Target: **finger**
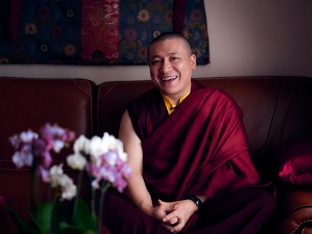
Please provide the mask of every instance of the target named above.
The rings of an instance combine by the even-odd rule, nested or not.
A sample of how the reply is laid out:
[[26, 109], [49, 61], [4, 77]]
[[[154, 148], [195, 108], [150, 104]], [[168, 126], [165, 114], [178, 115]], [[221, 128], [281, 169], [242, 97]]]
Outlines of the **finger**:
[[166, 204], [166, 202], [165, 202], [160, 199], [158, 199], [158, 203], [161, 205], [162, 204]]
[[178, 217], [175, 217], [171, 219], [166, 222], [163, 223], [167, 225], [173, 226], [177, 224], [179, 220]]
[[171, 232], [174, 226], [175, 225], [172, 225], [168, 223], [163, 223], [162, 226], [166, 229]]
[[172, 226], [168, 224], [162, 224], [163, 228], [164, 228], [169, 231], [171, 232]]
[[179, 220], [178, 217], [175, 217], [171, 219], [166, 223], [169, 223], [172, 227], [172, 225], [176, 225], [177, 224]]
[[174, 226], [171, 226], [168, 230], [173, 233], [177, 233], [180, 232], [185, 225], [185, 224], [181, 222], [176, 225]]
[[177, 217], [178, 221], [179, 220], [175, 211], [172, 212], [168, 214], [164, 217], [163, 218], [163, 222], [168, 222], [172, 219], [176, 217]]
[[158, 201], [159, 205], [160, 205], [164, 206], [167, 212], [171, 212], [177, 209], [178, 205], [174, 203], [170, 202], [165, 202], [160, 199], [158, 199]]
[[181, 228], [179, 228], [173, 227], [169, 225], [163, 225], [163, 227], [167, 230], [172, 233], [177, 233], [183, 229]]

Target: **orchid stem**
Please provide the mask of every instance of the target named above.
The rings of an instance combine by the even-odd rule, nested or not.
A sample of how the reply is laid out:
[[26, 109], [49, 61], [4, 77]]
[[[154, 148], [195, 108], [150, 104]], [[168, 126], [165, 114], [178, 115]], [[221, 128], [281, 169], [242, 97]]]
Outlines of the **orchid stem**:
[[95, 210], [95, 203], [96, 193], [94, 188], [92, 188], [91, 197], [92, 195], [91, 201], [91, 205], [90, 203], [91, 207], [91, 210], [93, 215], [96, 215]]
[[40, 183], [39, 185], [40, 182], [38, 174], [38, 170], [40, 169], [36, 168], [35, 169], [33, 172], [32, 182], [34, 201], [34, 207], [36, 207], [39, 205], [40, 189], [40, 185], [39, 187]]
[[81, 187], [82, 180], [83, 174], [83, 170], [81, 170], [78, 175], [77, 188], [77, 193], [75, 199], [73, 213], [72, 220], [72, 224], [75, 224], [76, 222], [77, 213], [78, 205], [79, 195]]
[[31, 178], [31, 180], [29, 184], [29, 190], [28, 201], [29, 199], [28, 203], [29, 207], [28, 207], [30, 212], [32, 213], [33, 211], [33, 204], [32, 206], [33, 201], [33, 197], [35, 193], [34, 179], [35, 179], [34, 173], [32, 173]]
[[110, 186], [110, 183], [106, 182], [108, 183], [105, 183], [105, 185], [101, 187], [100, 203], [99, 210], [100, 208], [99, 213], [99, 221], [98, 221], [99, 223], [98, 234], [101, 234], [102, 222], [103, 210], [104, 200], [104, 196], [107, 190]]
[[42, 198], [41, 197], [41, 183], [40, 179], [38, 175], [39, 175], [39, 171], [37, 171], [37, 174], [35, 178], [36, 178], [36, 192], [37, 190], [36, 197], [36, 202], [37, 202], [36, 206], [38, 206], [40, 203]]

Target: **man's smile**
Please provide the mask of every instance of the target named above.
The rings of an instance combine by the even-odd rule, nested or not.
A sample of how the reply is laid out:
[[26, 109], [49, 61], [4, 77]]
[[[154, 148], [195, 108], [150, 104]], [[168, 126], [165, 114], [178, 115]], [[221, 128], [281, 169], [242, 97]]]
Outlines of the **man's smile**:
[[170, 76], [162, 77], [162, 81], [171, 81], [176, 79], [177, 78], [179, 77], [176, 75], [172, 76]]

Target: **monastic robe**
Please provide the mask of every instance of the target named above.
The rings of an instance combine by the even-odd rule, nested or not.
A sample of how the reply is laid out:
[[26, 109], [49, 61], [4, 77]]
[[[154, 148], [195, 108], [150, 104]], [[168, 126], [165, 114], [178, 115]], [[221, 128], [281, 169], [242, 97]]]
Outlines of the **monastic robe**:
[[[251, 161], [248, 149], [248, 144], [244, 127], [242, 112], [233, 99], [218, 90], [201, 86], [193, 81], [190, 95], [183, 102], [178, 105], [172, 114], [168, 115], [163, 99], [158, 89], [152, 89], [139, 98], [130, 103], [127, 109], [136, 133], [141, 140], [143, 152], [143, 178], [155, 204], [159, 198], [165, 201], [173, 201], [185, 199], [187, 195], [207, 195], [208, 199], [200, 210], [192, 215], [181, 232], [194, 234], [207, 233], [238, 233], [245, 234], [256, 233], [272, 213], [275, 205], [273, 197], [261, 188], [253, 186], [259, 182], [259, 177]], [[134, 234], [156, 234], [168, 233], [159, 221], [146, 214], [138, 208], [123, 194], [111, 189], [106, 195], [104, 203], [104, 210], [103, 223], [111, 231], [107, 233]]]
[[241, 110], [237, 105], [234, 100], [221, 91], [207, 87], [202, 87], [196, 82], [192, 81], [191, 93], [176, 109], [169, 117], [159, 90], [155, 88], [149, 91], [129, 105], [128, 110], [134, 128], [141, 141], [143, 152], [143, 177], [154, 200], [159, 198], [169, 201], [184, 199], [188, 194], [201, 195], [207, 195], [210, 199], [225, 191], [232, 191], [245, 186], [257, 183], [259, 179], [258, 175], [251, 161], [248, 149], [248, 144], [243, 123], [243, 115]]

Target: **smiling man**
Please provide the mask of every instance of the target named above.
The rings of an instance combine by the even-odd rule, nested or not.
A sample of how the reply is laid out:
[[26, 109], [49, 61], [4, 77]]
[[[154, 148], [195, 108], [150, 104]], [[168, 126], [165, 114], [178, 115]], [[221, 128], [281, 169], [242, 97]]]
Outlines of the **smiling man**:
[[180, 99], [189, 94], [191, 89], [191, 84], [192, 70], [196, 68], [196, 56], [192, 52], [191, 47], [188, 42], [182, 39], [172, 38], [170, 40], [170, 36], [166, 36], [169, 37], [167, 40], [161, 40], [159, 37], [160, 42], [155, 42], [150, 46], [148, 55], [148, 59], [150, 67], [150, 76], [154, 83], [159, 89], [162, 94], [169, 98], [173, 105], [177, 105], [179, 103]]
[[189, 42], [181, 35], [174, 33], [164, 33], [157, 37], [151, 44], [148, 51], [148, 58], [151, 78], [156, 87], [129, 103], [121, 121], [119, 138], [123, 141], [129, 160], [129, 164], [133, 171], [133, 176], [129, 179], [126, 194], [119, 194], [115, 191], [110, 191], [107, 196], [104, 210], [105, 214], [104, 221], [107, 227], [114, 233], [247, 233], [257, 233], [273, 212], [275, 205], [274, 198], [259, 185], [259, 176], [250, 159], [242, 112], [233, 99], [218, 90], [201, 86], [192, 79], [192, 72], [196, 67], [196, 57], [192, 52]]

